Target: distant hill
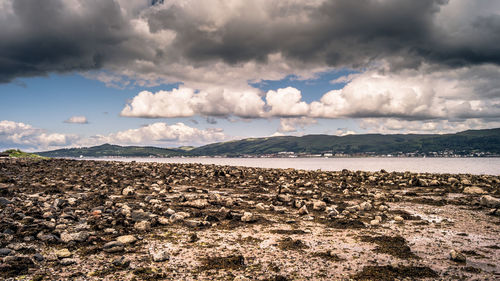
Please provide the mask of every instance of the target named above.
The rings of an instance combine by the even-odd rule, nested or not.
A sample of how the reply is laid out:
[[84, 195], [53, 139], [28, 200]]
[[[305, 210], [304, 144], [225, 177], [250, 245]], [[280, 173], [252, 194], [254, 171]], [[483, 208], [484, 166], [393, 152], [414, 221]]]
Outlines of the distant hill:
[[90, 147], [76, 148], [62, 149], [37, 153], [42, 156], [53, 157], [78, 157], [81, 155], [87, 157], [107, 157], [111, 156], [132, 157], [167, 157], [183, 155], [183, 150], [178, 150], [153, 147], [127, 146], [122, 146], [107, 144], [102, 144], [104, 145]]
[[370, 134], [340, 136], [326, 135], [308, 135], [300, 137], [290, 136], [259, 138], [251, 138], [234, 141], [215, 143], [199, 147], [185, 147], [174, 149], [169, 149], [153, 147], [123, 146], [106, 144], [99, 146], [84, 148], [63, 149], [38, 153], [39, 155], [53, 157], [78, 157], [82, 155], [88, 157], [119, 156], [128, 157], [147, 157], [151, 156], [158, 157], [185, 156], [232, 156], [274, 154], [281, 152], [289, 152], [309, 154], [336, 153], [352, 155], [356, 154], [373, 155], [402, 154], [414, 153], [431, 155], [435, 152], [453, 151], [456, 155], [468, 155], [480, 153], [500, 155], [500, 128], [484, 130], [472, 130], [451, 134], [396, 134], [392, 135]]
[[276, 153], [286, 151], [297, 153], [303, 153], [316, 154], [325, 152], [351, 154], [366, 154], [381, 155], [403, 153], [427, 153], [452, 150], [456, 153], [466, 155], [473, 152], [488, 152], [494, 154], [500, 154], [500, 128], [487, 130], [473, 130], [452, 134], [439, 135], [435, 134], [398, 134], [392, 135], [370, 134], [341, 136], [323, 135], [308, 135], [300, 137], [289, 136], [249, 139], [211, 144], [196, 148], [189, 152], [194, 155], [248, 154], [252, 155]]

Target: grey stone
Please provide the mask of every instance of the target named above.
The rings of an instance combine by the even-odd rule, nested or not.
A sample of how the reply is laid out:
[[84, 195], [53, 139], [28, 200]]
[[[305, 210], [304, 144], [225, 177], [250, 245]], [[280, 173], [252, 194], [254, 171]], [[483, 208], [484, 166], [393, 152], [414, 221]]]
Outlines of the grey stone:
[[12, 250], [7, 248], [0, 248], [0, 256], [6, 256], [10, 254], [11, 252], [12, 254]]
[[152, 257], [152, 260], [155, 262], [161, 262], [165, 261], [169, 259], [169, 255], [168, 255], [167, 251], [161, 250], [160, 251], [156, 251], [151, 253]]
[[495, 208], [500, 208], [500, 199], [494, 197], [489, 195], [485, 195], [480, 198], [480, 204], [484, 206]]
[[64, 266], [68, 266], [76, 263], [76, 260], [71, 258], [64, 258], [60, 260], [59, 263]]

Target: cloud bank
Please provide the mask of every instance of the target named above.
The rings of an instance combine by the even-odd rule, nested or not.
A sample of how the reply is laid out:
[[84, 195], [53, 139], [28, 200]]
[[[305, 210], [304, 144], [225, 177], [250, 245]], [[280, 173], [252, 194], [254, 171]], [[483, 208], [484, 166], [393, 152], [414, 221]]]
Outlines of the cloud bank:
[[[141, 92], [121, 110], [121, 115], [129, 117], [164, 118], [202, 116], [206, 117], [283, 118], [280, 131], [291, 131], [292, 118], [316, 119], [369, 118], [389, 118], [398, 121], [418, 122], [422, 125], [443, 120], [473, 124], [475, 119], [488, 124], [500, 119], [500, 6], [500, 2], [493, 0], [359, 0], [318, 0], [308, 1], [286, 0], [225, 1], [207, 0], [130, 1], [120, 0], [101, 1], [75, 0], [0, 0], [0, 83], [7, 83], [22, 77], [42, 76], [51, 73], [77, 72], [112, 86], [136, 85], [147, 86], [165, 83], [182, 83], [180, 88], [169, 91]], [[263, 93], [248, 84], [264, 80], [279, 80], [294, 74], [300, 79], [312, 79], [322, 72], [334, 69], [355, 70], [358, 74], [338, 79], [334, 83], [347, 83], [344, 88], [327, 92], [318, 100], [305, 102], [300, 91], [289, 86]]]
[[149, 1], [145, 0], [125, 1], [50, 0], [44, 1], [20, 0], [0, 0], [0, 38], [0, 81], [7, 82], [18, 77], [36, 76], [54, 72], [84, 71], [105, 69], [114, 74], [134, 78], [143, 83], [155, 81], [182, 81], [197, 89], [204, 85], [237, 85], [253, 79], [279, 79], [287, 74], [310, 75], [318, 70], [330, 67], [363, 69], [385, 61], [392, 70], [417, 69], [424, 63], [439, 67], [463, 67], [487, 63], [500, 65], [500, 27], [500, 2], [489, 0], [470, 1], [466, 0], [373, 0], [299, 1], [293, 0], [219, 1], [193, 0]]
[[50, 133], [25, 123], [4, 120], [0, 122], [0, 149], [14, 148], [18, 148], [37, 151], [69, 147], [93, 146], [108, 143], [123, 145], [154, 145], [163, 147], [187, 144], [202, 144], [221, 141], [228, 139], [222, 129], [213, 128], [201, 129], [190, 127], [183, 123], [169, 124], [162, 122], [157, 122], [140, 128], [121, 131], [105, 135], [98, 135], [87, 137], [71, 134]]

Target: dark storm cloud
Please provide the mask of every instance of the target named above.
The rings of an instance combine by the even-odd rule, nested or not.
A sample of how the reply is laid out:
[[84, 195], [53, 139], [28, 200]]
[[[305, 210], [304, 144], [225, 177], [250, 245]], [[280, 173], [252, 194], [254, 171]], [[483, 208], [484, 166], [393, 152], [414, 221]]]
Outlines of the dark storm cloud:
[[[156, 73], [159, 65], [164, 67], [174, 62], [195, 66], [208, 65], [213, 62], [221, 60], [229, 64], [254, 61], [266, 63], [269, 54], [280, 53], [289, 61], [295, 61], [317, 66], [364, 68], [375, 62], [387, 61], [392, 69], [416, 68], [424, 62], [451, 67], [485, 63], [500, 64], [500, 16], [494, 13], [477, 17], [466, 23], [465, 28], [450, 30], [441, 26], [436, 17], [449, 2], [445, 0], [349, 0], [325, 1], [317, 5], [296, 1], [242, 1], [230, 9], [224, 1], [205, 1], [177, 4], [173, 1], [149, 0], [126, 1], [114, 0], [99, 1], [63, 0], [0, 0], [4, 7], [0, 12], [0, 82], [8, 82], [17, 77], [44, 75], [51, 72], [83, 71], [97, 69], [124, 70], [140, 73]], [[174, 41], [147, 41], [149, 34], [132, 29], [132, 18], [146, 21], [150, 32], [157, 36], [163, 30], [175, 31]], [[134, 65], [138, 60], [149, 64]]]
[[[275, 52], [280, 52], [289, 58], [307, 62], [326, 63], [331, 66], [365, 67], [368, 63], [382, 59], [387, 59], [396, 67], [416, 67], [426, 61], [454, 66], [489, 62], [500, 64], [500, 45], [496, 43], [499, 39], [500, 20], [498, 15], [479, 18], [458, 38], [449, 37], [435, 22], [435, 16], [448, 1], [444, 0], [388, 0], [384, 1], [364, 0], [327, 1], [318, 7], [302, 7], [289, 4], [280, 5], [276, 4], [267, 10], [266, 20], [252, 15], [250, 8], [247, 15], [242, 8], [242, 14], [233, 18], [215, 30], [206, 30], [199, 27], [212, 24], [202, 18], [195, 18], [189, 15], [186, 10], [177, 6], [162, 10], [158, 10], [150, 15], [149, 22], [152, 32], [167, 29], [175, 30], [178, 35], [174, 44], [183, 55], [195, 62], [221, 59], [230, 64], [252, 60], [265, 61], [268, 55]], [[291, 13], [303, 14], [309, 19], [305, 22], [288, 19]]]
[[112, 1], [90, 1], [82, 2], [80, 7], [72, 6], [62, 0], [46, 0], [42, 1], [20, 0], [11, 1], [12, 12], [2, 11], [4, 17], [0, 17], [0, 38], [0, 82], [8, 82], [14, 78], [22, 76], [33, 76], [44, 75], [49, 72], [63, 72], [99, 69], [109, 61], [113, 60], [122, 55], [127, 59], [129, 55], [136, 55], [120, 45], [130, 37], [129, 24], [120, 11], [120, 6]]

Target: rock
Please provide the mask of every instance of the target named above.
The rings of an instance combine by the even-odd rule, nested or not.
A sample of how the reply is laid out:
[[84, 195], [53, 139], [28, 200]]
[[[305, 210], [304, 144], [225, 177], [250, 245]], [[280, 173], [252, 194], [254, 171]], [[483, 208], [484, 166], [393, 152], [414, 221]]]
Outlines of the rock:
[[398, 223], [402, 223], [404, 221], [403, 217], [399, 216], [395, 216], [394, 219], [394, 221]]
[[127, 244], [131, 244], [136, 242], [137, 240], [137, 238], [135, 236], [131, 235], [124, 235], [116, 238], [116, 242], [117, 241], [126, 245]]
[[[233, 280], [234, 281], [248, 281], [252, 280], [242, 275], [238, 275], [240, 276], [236, 276]], [[278, 280], [278, 278], [275, 278], [275, 280]]]
[[34, 260], [40, 262], [44, 260], [44, 256], [42, 254], [38, 253], [36, 253], [33, 257]]
[[127, 268], [130, 264], [130, 260], [129, 260], [123, 256], [122, 256], [113, 260], [112, 263], [114, 266], [122, 268]]
[[196, 227], [198, 227], [203, 226], [203, 222], [199, 220], [185, 220], [184, 222], [187, 226], [195, 228]]
[[3, 197], [0, 197], [0, 206], [4, 207], [12, 203], [11, 201]]
[[338, 216], [340, 213], [338, 211], [335, 207], [331, 207], [327, 209], [328, 215], [328, 217], [332, 218]]
[[380, 224], [380, 221], [377, 219], [372, 220], [370, 221], [370, 225], [375, 226]]
[[480, 194], [484, 194], [488, 193], [481, 188], [476, 186], [472, 186], [470, 187], [465, 187], [463, 191], [463, 193], [468, 194], [476, 195]]
[[134, 229], [141, 231], [147, 231], [151, 230], [151, 223], [148, 221], [139, 221], [134, 224]]
[[120, 242], [116, 241], [112, 241], [103, 245], [103, 250], [108, 253], [114, 253], [119, 252], [124, 250], [124, 244]]
[[189, 201], [181, 205], [188, 207], [191, 207], [199, 209], [203, 209], [209, 206], [210, 206], [208, 200], [204, 199], [196, 199], [198, 200]]
[[158, 223], [162, 225], [166, 225], [170, 224], [170, 219], [169, 219], [165, 217], [162, 216], [158, 218]]
[[380, 205], [378, 209], [380, 210], [378, 211], [384, 211], [388, 210], [388, 207], [385, 205]]
[[61, 233], [60, 238], [62, 242], [67, 243], [74, 241], [77, 242], [82, 242], [86, 241], [89, 236], [89, 233], [84, 231], [80, 232], [74, 233], [70, 233], [66, 232]]
[[298, 212], [299, 215], [305, 215], [309, 214], [308, 210], [306, 205], [305, 205], [301, 207]]
[[60, 198], [56, 199], [55, 199], [53, 203], [53, 207], [56, 208], [60, 208], [66, 205], [67, 205], [68, 201], [63, 199], [58, 199]]
[[360, 209], [364, 211], [370, 211], [372, 208], [372, 206], [370, 202], [364, 202], [360, 204]]
[[429, 186], [438, 186], [442, 184], [437, 180], [435, 178], [433, 181], [432, 179], [429, 183]]
[[169, 255], [168, 255], [167, 251], [161, 250], [157, 251], [155, 251], [151, 253], [152, 259], [155, 262], [161, 262], [165, 261], [169, 259]]
[[463, 179], [459, 182], [463, 185], [470, 185], [472, 184], [470, 180], [465, 178]]
[[262, 203], [258, 203], [257, 205], [256, 203], [256, 209], [261, 211], [265, 211], [267, 208], [267, 206], [266, 205]]
[[127, 196], [136, 194], [135, 193], [135, 191], [133, 187], [129, 186], [127, 187], [126, 188], [122, 190], [122, 195]]
[[184, 220], [185, 217], [183, 215], [179, 213], [176, 213], [172, 215], [169, 220], [170, 220], [171, 223], [174, 223], [175, 222]]
[[280, 201], [286, 203], [290, 202], [292, 201], [292, 197], [288, 195], [284, 194], [280, 194], [279, 196], [278, 194], [278, 201]]
[[453, 177], [449, 177], [447, 181], [448, 181], [449, 185], [450, 184], [458, 183], [459, 182], [458, 179], [457, 179]]
[[39, 232], [36, 237], [40, 240], [44, 242], [49, 242], [47, 243], [56, 242], [58, 239], [55, 235], [51, 234], [46, 234], [42, 232]]
[[326, 203], [322, 201], [316, 200], [315, 202], [314, 200], [313, 206], [313, 210], [320, 211], [322, 211], [326, 209]]
[[241, 221], [244, 222], [252, 222], [256, 221], [256, 219], [253, 214], [249, 212], [245, 212], [241, 218]]
[[64, 258], [68, 258], [72, 256], [72, 254], [67, 248], [63, 248], [65, 249], [62, 249], [55, 251], [55, 255], [60, 259]]
[[151, 218], [151, 214], [142, 210], [135, 210], [130, 213], [130, 215], [131, 219], [137, 222], [140, 221], [146, 221], [150, 219]]
[[465, 263], [466, 261], [466, 256], [460, 252], [454, 249], [450, 252], [450, 258], [451, 260], [456, 262]]
[[489, 195], [485, 195], [480, 198], [480, 204], [487, 207], [498, 208], [500, 208], [500, 199], [494, 197]]
[[60, 263], [60, 264], [64, 266], [68, 266], [76, 263], [76, 260], [74, 259], [68, 258], [64, 258], [58, 262]]
[[12, 250], [7, 248], [0, 248], [0, 256], [6, 256], [10, 254], [11, 252], [12, 254]]

